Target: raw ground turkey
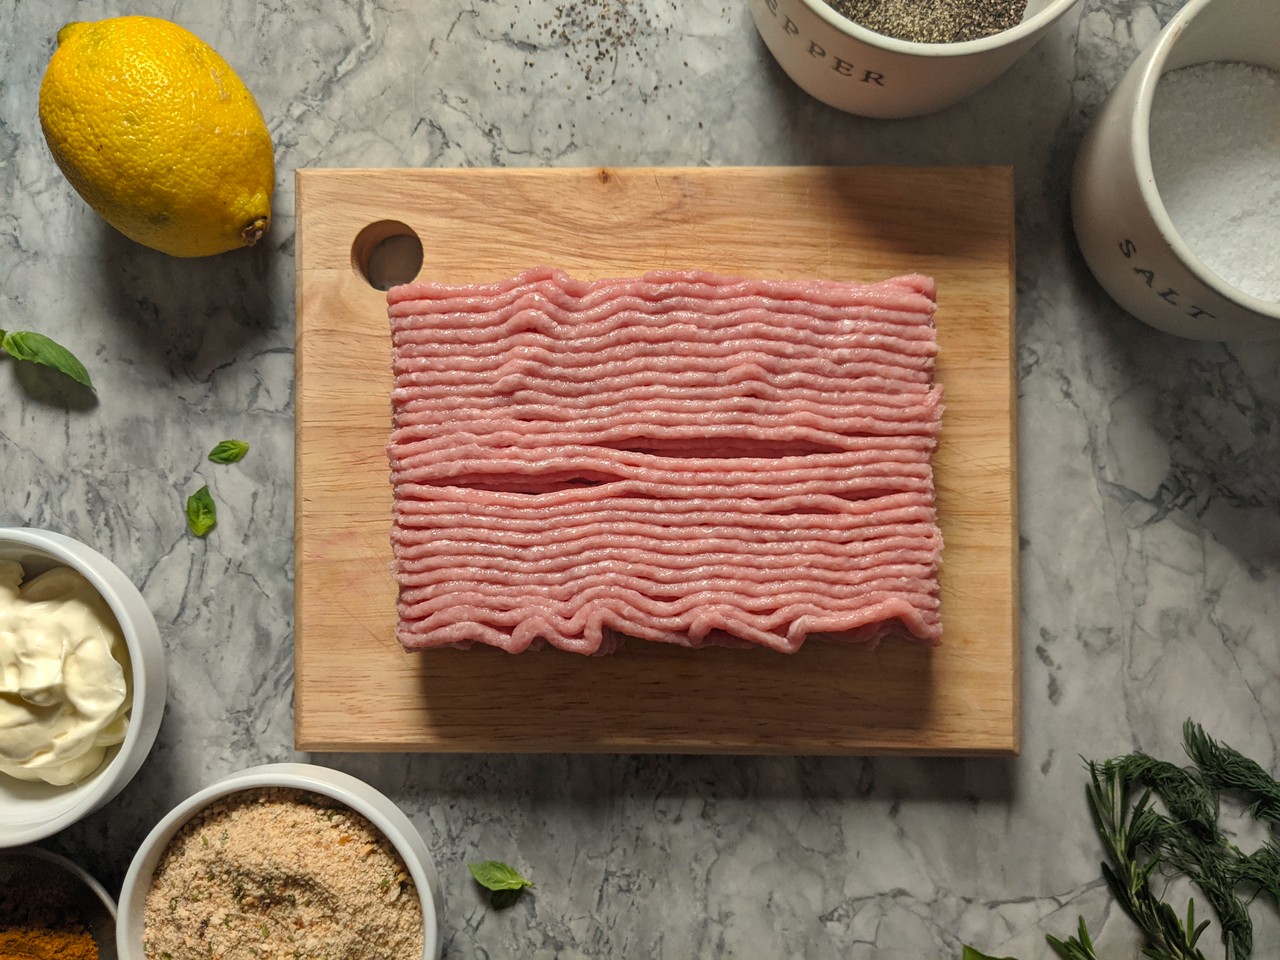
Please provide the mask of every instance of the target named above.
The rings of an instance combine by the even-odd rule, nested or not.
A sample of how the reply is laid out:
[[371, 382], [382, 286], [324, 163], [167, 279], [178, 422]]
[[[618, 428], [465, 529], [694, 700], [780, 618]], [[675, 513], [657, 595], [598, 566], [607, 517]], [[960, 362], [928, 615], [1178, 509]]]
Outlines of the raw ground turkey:
[[696, 647], [706, 644], [757, 645], [792, 653], [812, 634], [871, 644], [894, 630], [933, 644], [940, 639], [938, 567], [942, 542], [936, 522], [931, 460], [941, 423], [941, 390], [933, 381], [936, 352], [933, 282], [911, 275], [875, 284], [746, 280], [699, 272], [656, 272], [632, 279], [583, 282], [551, 268], [537, 268], [489, 285], [410, 284], [388, 292], [395, 378], [389, 455], [395, 494], [392, 537], [400, 586], [398, 638], [408, 650], [483, 642], [515, 653], [544, 644], [585, 654], [610, 652], [623, 636]]

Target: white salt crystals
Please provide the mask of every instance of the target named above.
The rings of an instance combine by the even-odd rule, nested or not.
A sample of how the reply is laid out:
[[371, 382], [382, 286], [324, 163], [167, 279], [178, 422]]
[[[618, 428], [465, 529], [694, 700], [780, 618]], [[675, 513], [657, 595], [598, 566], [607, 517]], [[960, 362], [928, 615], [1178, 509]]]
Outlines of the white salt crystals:
[[1175, 227], [1188, 247], [1228, 285], [1263, 300], [1280, 304], [1280, 72], [1242, 63], [1212, 62], [1179, 69], [1162, 76], [1155, 91], [1150, 128], [1150, 149], [1156, 187]]

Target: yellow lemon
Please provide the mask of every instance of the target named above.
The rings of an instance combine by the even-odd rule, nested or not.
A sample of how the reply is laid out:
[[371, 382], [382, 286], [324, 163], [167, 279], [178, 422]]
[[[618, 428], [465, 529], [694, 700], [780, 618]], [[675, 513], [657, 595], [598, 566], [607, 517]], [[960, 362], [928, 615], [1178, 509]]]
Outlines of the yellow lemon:
[[252, 95], [221, 56], [193, 34], [168, 20], [128, 15], [92, 23], [69, 23], [58, 32], [58, 46], [48, 65], [40, 91], [39, 112], [45, 137], [59, 167], [83, 199], [115, 228], [139, 243], [178, 257], [207, 256], [254, 243], [269, 229], [274, 178], [273, 147], [264, 120]]

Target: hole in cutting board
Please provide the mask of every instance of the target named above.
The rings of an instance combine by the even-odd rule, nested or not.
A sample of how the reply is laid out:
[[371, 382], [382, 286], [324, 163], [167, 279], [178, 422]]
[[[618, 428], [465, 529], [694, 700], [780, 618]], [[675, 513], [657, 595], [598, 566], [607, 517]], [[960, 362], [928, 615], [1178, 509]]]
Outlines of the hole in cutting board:
[[352, 247], [352, 265], [374, 289], [385, 291], [398, 284], [411, 282], [418, 274], [423, 264], [423, 246], [416, 232], [405, 223], [394, 220], [382, 220], [367, 225], [357, 234]]

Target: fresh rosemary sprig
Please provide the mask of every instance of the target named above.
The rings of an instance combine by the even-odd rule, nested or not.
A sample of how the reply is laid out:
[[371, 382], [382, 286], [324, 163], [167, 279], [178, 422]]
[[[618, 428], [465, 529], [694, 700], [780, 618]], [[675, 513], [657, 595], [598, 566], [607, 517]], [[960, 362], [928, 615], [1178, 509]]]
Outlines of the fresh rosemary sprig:
[[1077, 935], [1069, 938], [1065, 942], [1050, 935], [1045, 938], [1057, 954], [1064, 960], [1098, 960], [1084, 918], [1080, 917]]
[[[1170, 821], [1152, 807], [1152, 790], [1146, 788], [1133, 803], [1133, 788], [1142, 782], [1126, 774], [1123, 763], [1110, 762], [1101, 765], [1091, 761], [1088, 765], [1091, 783], [1087, 788], [1088, 806], [1106, 856], [1101, 873], [1124, 912], [1143, 930], [1147, 941], [1144, 953], [1157, 960], [1205, 960], [1195, 944], [1209, 922], [1194, 923], [1194, 903], [1189, 904], [1185, 925], [1171, 907], [1159, 899], [1151, 890], [1150, 879], [1160, 862], [1157, 855], [1167, 837]], [[1092, 946], [1086, 937], [1069, 938], [1065, 945], [1050, 938], [1049, 942], [1064, 960], [1092, 959]], [[1080, 952], [1064, 952], [1063, 947], [1069, 944]], [[1159, 780], [1167, 776], [1167, 771], [1161, 770]]]
[[[1280, 784], [1255, 762], [1207, 736], [1201, 727], [1188, 720], [1183, 727], [1184, 747], [1194, 766], [1185, 768], [1138, 753], [1100, 763], [1087, 761], [1090, 781], [1085, 791], [1092, 819], [1104, 850], [1103, 877], [1117, 902], [1144, 934], [1143, 954], [1152, 960], [1205, 960], [1196, 944], [1211, 922], [1196, 920], [1194, 899], [1189, 902], [1184, 920], [1150, 889], [1153, 874], [1186, 876], [1201, 891], [1220, 923], [1222, 940], [1229, 960], [1249, 960], [1254, 936], [1246, 900], [1236, 892], [1241, 889], [1250, 899], [1261, 890], [1280, 907], [1280, 844], [1274, 839], [1249, 855], [1227, 840], [1218, 824], [1220, 794], [1226, 790], [1245, 797], [1251, 817], [1270, 824], [1274, 833], [1280, 825]], [[1076, 935], [1063, 940], [1049, 935], [1046, 939], [1061, 960], [1099, 960], [1082, 917]], [[1167, 813], [1153, 806], [1157, 798]]]

